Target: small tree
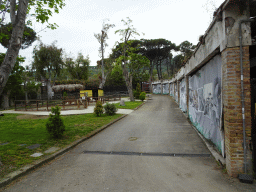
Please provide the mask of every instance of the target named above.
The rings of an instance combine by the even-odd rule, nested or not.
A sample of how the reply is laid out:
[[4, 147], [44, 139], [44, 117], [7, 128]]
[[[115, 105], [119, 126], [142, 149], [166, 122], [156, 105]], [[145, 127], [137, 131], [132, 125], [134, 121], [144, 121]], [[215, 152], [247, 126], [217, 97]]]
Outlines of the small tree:
[[99, 117], [100, 116], [103, 114], [103, 109], [102, 102], [101, 101], [97, 101], [96, 105], [94, 109], [94, 114]]
[[141, 92], [139, 98], [141, 101], [144, 101], [146, 96], [146, 93], [145, 92]]
[[56, 108], [52, 107], [51, 109], [51, 113], [49, 118], [47, 122], [46, 123], [46, 128], [48, 132], [54, 139], [58, 139], [62, 137], [65, 130], [65, 124], [64, 126], [63, 120], [60, 116], [60, 107], [58, 106], [54, 107]]
[[141, 93], [141, 87], [139, 83], [137, 83], [137, 86], [135, 92], [134, 90], [134, 95], [135, 99], [139, 99], [139, 97]]

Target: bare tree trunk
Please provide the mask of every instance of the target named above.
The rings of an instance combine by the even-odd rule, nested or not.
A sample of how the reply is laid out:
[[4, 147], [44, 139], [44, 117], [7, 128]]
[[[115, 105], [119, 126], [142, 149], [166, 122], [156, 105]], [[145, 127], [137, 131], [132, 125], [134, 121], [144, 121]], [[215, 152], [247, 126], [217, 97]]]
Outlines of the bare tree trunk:
[[8, 90], [10, 91], [7, 91], [7, 93], [3, 93], [3, 109], [5, 110], [9, 109], [9, 100], [10, 92], [12, 91]]
[[132, 75], [128, 73], [128, 71], [125, 65], [122, 65], [123, 71], [123, 73], [125, 80], [128, 92], [130, 99], [130, 101], [134, 101], [133, 91], [132, 86]]
[[6, 84], [9, 76], [12, 71], [21, 46], [23, 34], [25, 26], [25, 21], [27, 12], [28, 4], [28, 0], [19, 0], [18, 11], [15, 19], [15, 23], [13, 23], [13, 29], [9, 46], [5, 57], [3, 62], [0, 67], [0, 95], [1, 95]]
[[51, 83], [51, 79], [47, 79], [47, 84], [46, 82], [47, 88], [48, 101], [49, 100], [51, 100], [53, 95], [52, 94], [53, 90], [52, 89]]
[[106, 81], [106, 79], [104, 75], [104, 52], [103, 43], [103, 39], [104, 31], [102, 31], [101, 42], [101, 46], [102, 58], [101, 62], [102, 64], [101, 68], [102, 72], [102, 77], [101, 82], [99, 86], [100, 89], [103, 89], [104, 85]]
[[153, 74], [153, 65], [154, 67], [153, 62], [154, 61], [150, 60], [150, 67], [149, 72], [150, 76], [149, 81], [149, 85], [150, 93], [152, 93], [152, 88]]

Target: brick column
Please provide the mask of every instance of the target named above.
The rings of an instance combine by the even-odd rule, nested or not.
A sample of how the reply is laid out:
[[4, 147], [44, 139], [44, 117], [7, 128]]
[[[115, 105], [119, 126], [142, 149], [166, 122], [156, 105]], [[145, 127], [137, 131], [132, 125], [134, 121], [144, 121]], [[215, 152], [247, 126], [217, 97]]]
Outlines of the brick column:
[[[222, 92], [224, 123], [225, 137], [226, 165], [227, 171], [230, 176], [237, 177], [239, 173], [243, 173], [244, 154], [243, 151], [243, 122], [242, 115], [241, 92], [241, 81], [240, 58], [240, 52], [239, 47], [225, 49], [222, 53], [222, 79], [223, 83]], [[249, 50], [249, 46], [245, 46], [243, 49], [243, 65], [244, 85], [245, 107], [245, 116], [247, 141], [247, 147], [251, 139], [251, 102], [250, 79], [250, 71]], [[251, 162], [251, 152], [248, 146], [247, 155], [248, 159], [247, 162]]]

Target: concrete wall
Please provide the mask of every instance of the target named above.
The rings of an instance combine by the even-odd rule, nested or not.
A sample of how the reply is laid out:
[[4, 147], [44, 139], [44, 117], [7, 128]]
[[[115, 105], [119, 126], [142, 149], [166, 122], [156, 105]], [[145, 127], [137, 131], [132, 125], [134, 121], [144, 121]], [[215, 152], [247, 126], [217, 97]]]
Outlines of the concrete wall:
[[[242, 144], [243, 142], [243, 123], [241, 101], [241, 79], [239, 43], [239, 25], [241, 20], [249, 19], [249, 3], [244, 9], [237, 1], [231, 0], [226, 0], [219, 8], [213, 21], [207, 30], [197, 47], [193, 55], [184, 66], [175, 75], [173, 79], [169, 80], [170, 86], [169, 93], [180, 106], [181, 109], [188, 114], [191, 121], [195, 126], [206, 138], [211, 140], [219, 151], [226, 159], [226, 166], [229, 175], [236, 177], [239, 173], [243, 173], [244, 153]], [[245, 110], [245, 117], [247, 144], [251, 138], [251, 105], [249, 47], [251, 44], [251, 36], [250, 23], [242, 23], [242, 30], [243, 61], [244, 71]], [[161, 90], [163, 82], [153, 82], [153, 84], [158, 84]], [[248, 151], [248, 161], [251, 162], [251, 151]]]

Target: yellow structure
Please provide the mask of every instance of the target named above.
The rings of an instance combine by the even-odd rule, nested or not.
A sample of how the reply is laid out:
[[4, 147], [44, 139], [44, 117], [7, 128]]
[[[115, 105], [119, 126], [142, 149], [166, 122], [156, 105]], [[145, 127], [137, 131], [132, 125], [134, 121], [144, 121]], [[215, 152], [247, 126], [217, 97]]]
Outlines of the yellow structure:
[[80, 90], [80, 97], [86, 96], [85, 95], [86, 93], [87, 97], [99, 97], [104, 96], [104, 91], [99, 89], [97, 90]]

